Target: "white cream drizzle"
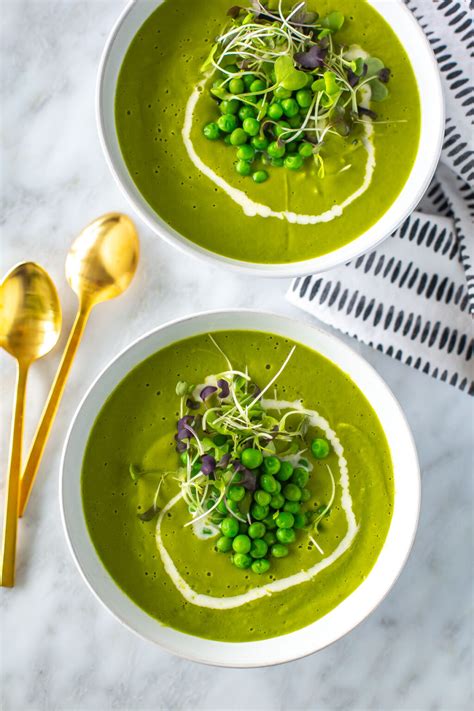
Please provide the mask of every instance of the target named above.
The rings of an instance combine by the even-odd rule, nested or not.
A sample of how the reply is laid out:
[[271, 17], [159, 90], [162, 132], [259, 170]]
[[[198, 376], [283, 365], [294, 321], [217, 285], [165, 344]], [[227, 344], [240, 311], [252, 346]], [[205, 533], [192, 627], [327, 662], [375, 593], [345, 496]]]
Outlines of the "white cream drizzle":
[[156, 544], [166, 572], [169, 576], [177, 589], [188, 602], [198, 606], [215, 609], [231, 609], [311, 580], [320, 572], [332, 564], [349, 548], [357, 533], [358, 527], [352, 507], [352, 500], [349, 487], [348, 467], [341, 442], [327, 420], [316, 411], [305, 409], [300, 401], [291, 401], [272, 399], [262, 399], [262, 406], [267, 409], [289, 409], [302, 411], [308, 416], [311, 424], [323, 430], [337, 455], [340, 472], [339, 484], [341, 488], [341, 504], [347, 519], [348, 529], [343, 539], [332, 553], [308, 569], [270, 583], [266, 585], [253, 588], [245, 593], [227, 597], [217, 597], [199, 593], [193, 590], [180, 574], [164, 545], [161, 533], [161, 526], [163, 518], [182, 498], [181, 492], [170, 500], [160, 513], [158, 517], [156, 529]]
[[[254, 201], [243, 191], [232, 186], [207, 165], [197, 153], [191, 138], [191, 133], [195, 108], [207, 80], [206, 76], [196, 86], [188, 100], [186, 107], [182, 136], [188, 154], [195, 166], [241, 207], [245, 215], [249, 217], [259, 216], [264, 218], [273, 217], [286, 220], [291, 223], [295, 223], [304, 225], [328, 222], [342, 215], [344, 209], [366, 192], [371, 182], [376, 163], [373, 141], [373, 125], [370, 119], [364, 120], [364, 134], [362, 141], [367, 154], [367, 159], [364, 178], [361, 186], [341, 203], [322, 213], [315, 215], [302, 214], [289, 211], [274, 211], [268, 206]], [[349, 60], [359, 57], [365, 58], [368, 54], [356, 45], [352, 45], [345, 55]], [[368, 87], [361, 105], [367, 105], [370, 98], [370, 90]]]

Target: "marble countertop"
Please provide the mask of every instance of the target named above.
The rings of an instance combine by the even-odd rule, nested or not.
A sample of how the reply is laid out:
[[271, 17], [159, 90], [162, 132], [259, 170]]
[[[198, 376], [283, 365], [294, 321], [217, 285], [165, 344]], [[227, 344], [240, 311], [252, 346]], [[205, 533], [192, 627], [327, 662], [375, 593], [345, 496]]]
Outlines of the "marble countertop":
[[[5, 711], [50, 710], [104, 711], [108, 709], [288, 709], [459, 710], [471, 706], [472, 500], [472, 402], [459, 391], [412, 370], [376, 352], [350, 341], [378, 370], [398, 396], [415, 434], [423, 473], [423, 500], [419, 532], [409, 562], [392, 591], [372, 616], [342, 640], [317, 655], [276, 668], [253, 670], [218, 670], [177, 659], [129, 633], [100, 606], [83, 583], [67, 549], [59, 515], [58, 480], [60, 454], [69, 422], [84, 392], [112, 355], [146, 330], [190, 311], [222, 307], [256, 307], [309, 319], [284, 301], [285, 281], [259, 281], [219, 270], [176, 252], [139, 224], [143, 253], [137, 277], [127, 295], [94, 310], [47, 449], [26, 518], [21, 522], [18, 555], [17, 588], [0, 592], [1, 633], [0, 690]], [[1, 274], [22, 259], [36, 260], [49, 271], [60, 290], [67, 332], [75, 313], [75, 299], [64, 278], [64, 257], [73, 238], [88, 221], [107, 210], [129, 210], [108, 171], [99, 147], [94, 118], [95, 75], [103, 44], [122, 3], [115, 0], [6, 0], [2, 3], [1, 72], [2, 171]], [[65, 341], [64, 334], [57, 350], [31, 369], [25, 439], [29, 441]], [[0, 468], [3, 495], [14, 379], [14, 360], [0, 353], [1, 396]]]

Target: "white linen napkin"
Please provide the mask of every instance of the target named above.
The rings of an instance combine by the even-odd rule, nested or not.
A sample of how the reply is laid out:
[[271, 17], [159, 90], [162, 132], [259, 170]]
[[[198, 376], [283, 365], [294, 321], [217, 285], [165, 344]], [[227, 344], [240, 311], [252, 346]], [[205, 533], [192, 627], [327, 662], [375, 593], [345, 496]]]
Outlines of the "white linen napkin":
[[472, 64], [469, 59], [474, 43], [473, 25], [467, 0], [404, 0], [419, 22], [431, 44], [439, 65], [445, 92], [447, 116], [442, 156], [434, 180], [417, 209], [383, 245], [350, 263], [320, 275], [312, 275], [294, 280], [287, 294], [287, 299], [321, 320], [403, 362], [474, 395], [474, 373], [473, 369], [474, 343], [471, 316], [474, 312], [474, 241], [473, 236], [474, 202], [474, 154], [472, 140], [472, 118], [474, 114], [474, 88], [472, 80]]

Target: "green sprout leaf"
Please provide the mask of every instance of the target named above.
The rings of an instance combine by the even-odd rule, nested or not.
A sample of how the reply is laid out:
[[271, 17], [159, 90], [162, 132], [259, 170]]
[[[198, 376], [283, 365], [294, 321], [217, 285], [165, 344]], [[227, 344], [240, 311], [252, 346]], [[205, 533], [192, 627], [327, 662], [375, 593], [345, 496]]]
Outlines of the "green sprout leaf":
[[334, 33], [340, 30], [344, 24], [345, 18], [343, 14], [338, 11], [334, 11], [327, 15], [321, 22], [322, 26], [327, 29], [330, 33]]
[[290, 56], [281, 56], [276, 60], [274, 69], [277, 83], [285, 89], [292, 91], [295, 91], [303, 88], [306, 84], [306, 74], [303, 72], [296, 69]]
[[389, 91], [384, 83], [377, 79], [373, 79], [370, 83], [371, 93], [371, 99], [374, 101], [381, 102], [387, 99], [389, 95]]
[[369, 78], [373, 76], [377, 76], [380, 70], [384, 68], [384, 64], [379, 58], [375, 57], [369, 57], [364, 60], [367, 67], [366, 78]]

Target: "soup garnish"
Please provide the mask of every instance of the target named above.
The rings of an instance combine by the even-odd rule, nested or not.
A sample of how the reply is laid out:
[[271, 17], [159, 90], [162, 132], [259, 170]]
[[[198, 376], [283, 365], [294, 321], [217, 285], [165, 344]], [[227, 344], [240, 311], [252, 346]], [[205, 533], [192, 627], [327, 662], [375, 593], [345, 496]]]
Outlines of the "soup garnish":
[[211, 142], [220, 139], [236, 150], [235, 170], [242, 176], [251, 176], [256, 183], [264, 182], [269, 176], [264, 167], [282, 167], [297, 172], [310, 157], [315, 161], [321, 179], [325, 174], [324, 139], [330, 134], [345, 138], [353, 134], [356, 146], [359, 126], [378, 117], [369, 106], [370, 101], [383, 101], [390, 95], [386, 85], [390, 78], [390, 71], [379, 58], [368, 56], [361, 48], [353, 46], [349, 48], [337, 43], [334, 37], [344, 24], [345, 18], [341, 12], [334, 11], [321, 18], [314, 12], [307, 12], [305, 2], [301, 2], [284, 14], [282, 2], [266, 4], [253, 0], [248, 8], [233, 6], [227, 13], [231, 19], [214, 44], [202, 68], [213, 80], [209, 92], [217, 102], [215, 120], [204, 125], [203, 133]]
[[[308, 484], [313, 466], [306, 457], [308, 449], [315, 459], [325, 459], [332, 448], [325, 437], [313, 438], [308, 448], [309, 412], [302, 406], [297, 409], [283, 408], [278, 405], [276, 382], [294, 353], [294, 345], [276, 374], [261, 390], [247, 371], [236, 370], [213, 337], [208, 336], [226, 361], [226, 367], [222, 372], [208, 376], [205, 383], [197, 386], [179, 380], [175, 391], [180, 400], [180, 413], [174, 438], [179, 456], [178, 471], [162, 473], [151, 507], [138, 516], [143, 521], [151, 521], [159, 512], [158, 499], [164, 479], [171, 475], [178, 481], [183, 499], [191, 516], [184, 526], [194, 525], [194, 532], [201, 538], [215, 539], [215, 550], [230, 554], [230, 559], [237, 568], [250, 569], [257, 574], [267, 573], [271, 566], [271, 558], [286, 558], [297, 539], [298, 532], [304, 530], [307, 541], [325, 555], [316, 538], [320, 523], [330, 512], [335, 496], [335, 479], [328, 464], [327, 469], [331, 482], [331, 495], [329, 501], [315, 506]], [[132, 464], [129, 472], [134, 482], [145, 473]], [[266, 400], [263, 396], [274, 387], [274, 400]]]

